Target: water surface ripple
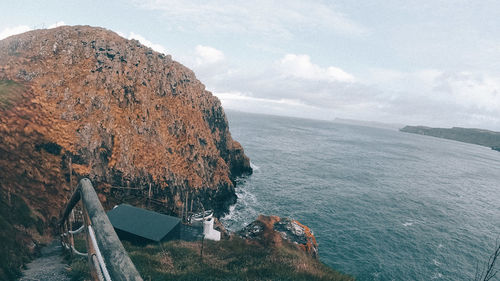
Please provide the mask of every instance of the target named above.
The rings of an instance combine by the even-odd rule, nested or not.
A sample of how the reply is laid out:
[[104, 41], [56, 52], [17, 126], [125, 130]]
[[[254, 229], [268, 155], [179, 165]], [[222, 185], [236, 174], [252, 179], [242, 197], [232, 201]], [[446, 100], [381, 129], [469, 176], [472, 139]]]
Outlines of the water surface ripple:
[[241, 142], [256, 171], [237, 187], [238, 201], [230, 214], [222, 221], [232, 230], [239, 229], [255, 219], [259, 213], [291, 217], [299, 220], [312, 228], [319, 242], [320, 257], [323, 262], [343, 272], [349, 273], [361, 280], [472, 280], [477, 261], [486, 261], [500, 232], [500, 153], [480, 146], [389, 130], [308, 120], [241, 113], [229, 111], [228, 118], [233, 137]]

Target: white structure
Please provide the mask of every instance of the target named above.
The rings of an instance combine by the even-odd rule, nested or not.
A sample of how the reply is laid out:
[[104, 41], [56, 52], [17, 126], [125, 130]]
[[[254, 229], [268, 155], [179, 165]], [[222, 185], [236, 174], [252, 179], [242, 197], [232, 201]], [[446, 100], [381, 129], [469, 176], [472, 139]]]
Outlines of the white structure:
[[207, 220], [203, 221], [203, 234], [206, 240], [207, 239], [217, 241], [219, 241], [221, 238], [221, 232], [214, 229], [213, 230], [214, 218], [212, 218], [212, 217]]
[[200, 213], [194, 214], [190, 217], [190, 221], [191, 223], [195, 223], [200, 222], [200, 223], [205, 220], [211, 219], [213, 216], [213, 212], [212, 210], [208, 210]]

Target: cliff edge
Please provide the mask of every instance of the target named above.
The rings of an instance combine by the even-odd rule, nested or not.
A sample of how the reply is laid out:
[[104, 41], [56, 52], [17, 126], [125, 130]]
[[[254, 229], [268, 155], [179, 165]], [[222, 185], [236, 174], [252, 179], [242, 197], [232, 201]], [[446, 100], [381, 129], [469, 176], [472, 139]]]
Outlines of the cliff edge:
[[[220, 213], [227, 211], [229, 205], [235, 202], [234, 179], [243, 174], [251, 173], [250, 163], [240, 144], [231, 138], [225, 114], [218, 99], [209, 92], [190, 70], [166, 55], [158, 53], [134, 40], [128, 40], [106, 29], [86, 26], [65, 26], [52, 29], [37, 30], [0, 40], [0, 194], [2, 200], [8, 207], [14, 197], [29, 209], [28, 216], [35, 221], [40, 233], [56, 223], [60, 212], [70, 195], [70, 177], [75, 185], [80, 177], [89, 177], [104, 203], [112, 199], [111, 192], [116, 187], [134, 188], [144, 195], [148, 194], [168, 212], [180, 214], [186, 209], [196, 210], [201, 204]], [[13, 219], [6, 219], [11, 224], [23, 224]]]

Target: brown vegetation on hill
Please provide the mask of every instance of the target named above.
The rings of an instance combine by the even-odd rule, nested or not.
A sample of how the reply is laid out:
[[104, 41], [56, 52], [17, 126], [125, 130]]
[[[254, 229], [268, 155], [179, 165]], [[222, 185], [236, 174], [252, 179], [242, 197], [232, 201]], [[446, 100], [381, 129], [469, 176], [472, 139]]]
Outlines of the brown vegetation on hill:
[[134, 40], [127, 40], [106, 29], [83, 26], [65, 26], [53, 29], [32, 31], [0, 40], [0, 191], [3, 198], [10, 198], [10, 193], [18, 196], [28, 205], [33, 217], [40, 219], [47, 226], [56, 223], [59, 213], [70, 194], [69, 178], [71, 162], [73, 183], [82, 177], [90, 177], [103, 201], [109, 200], [108, 206], [115, 203], [109, 195], [112, 186], [132, 187], [147, 190], [151, 184], [152, 197], [162, 204], [165, 212], [181, 213], [187, 203], [195, 211], [201, 201], [206, 208], [214, 208], [220, 213], [236, 200], [233, 179], [239, 175], [251, 172], [250, 164], [240, 144], [232, 139], [228, 129], [227, 121], [219, 100], [211, 94], [190, 70], [166, 55], [158, 53]]

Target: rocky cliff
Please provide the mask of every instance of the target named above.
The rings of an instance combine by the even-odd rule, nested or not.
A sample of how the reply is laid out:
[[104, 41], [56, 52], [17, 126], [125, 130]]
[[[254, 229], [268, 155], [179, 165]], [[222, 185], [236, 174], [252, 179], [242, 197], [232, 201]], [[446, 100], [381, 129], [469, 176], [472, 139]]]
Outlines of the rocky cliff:
[[181, 214], [187, 208], [196, 210], [202, 202], [205, 208], [213, 208], [219, 213], [224, 212], [236, 199], [234, 188], [235, 177], [252, 172], [249, 162], [240, 144], [231, 138], [225, 114], [218, 99], [209, 92], [190, 70], [166, 55], [158, 53], [134, 40], [127, 40], [106, 29], [84, 26], [66, 26], [53, 29], [32, 31], [0, 40], [0, 189], [2, 197], [19, 196], [27, 205], [35, 217], [47, 225], [54, 224], [70, 193], [70, 177], [74, 185], [80, 177], [89, 177], [104, 202], [114, 204], [110, 191], [124, 187], [138, 191], [140, 197], [149, 195], [168, 212]]

